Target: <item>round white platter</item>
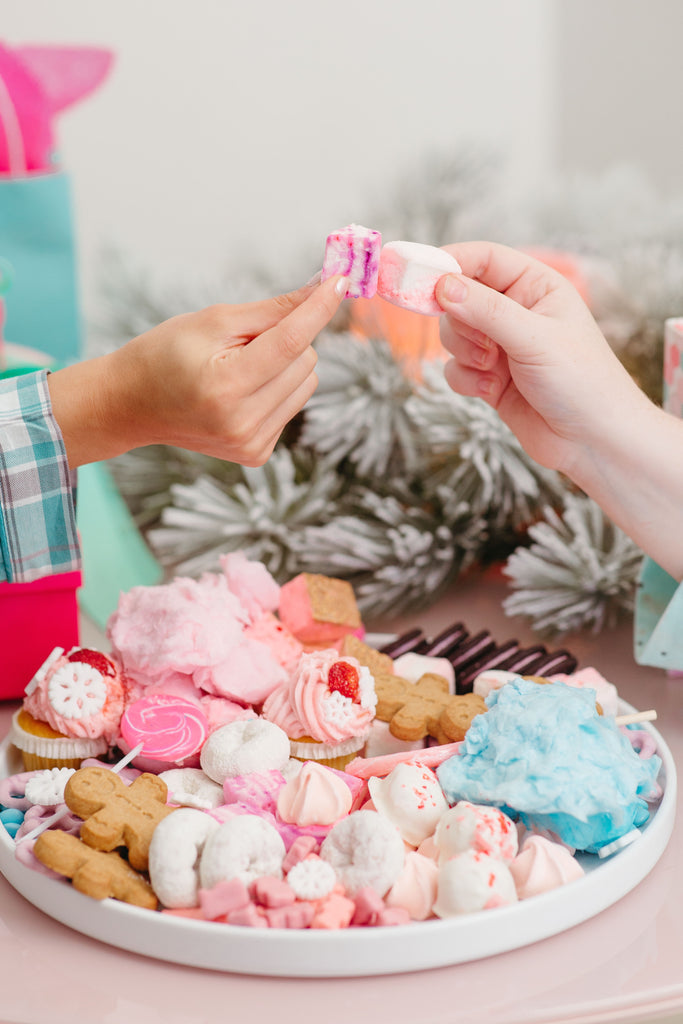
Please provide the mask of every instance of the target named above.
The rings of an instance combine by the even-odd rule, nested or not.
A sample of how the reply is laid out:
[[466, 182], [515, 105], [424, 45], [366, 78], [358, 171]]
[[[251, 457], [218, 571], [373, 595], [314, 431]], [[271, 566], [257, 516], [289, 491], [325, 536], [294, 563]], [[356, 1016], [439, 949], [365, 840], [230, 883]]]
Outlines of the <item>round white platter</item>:
[[[183, 918], [141, 909], [110, 899], [95, 901], [74, 890], [68, 882], [56, 881], [21, 864], [14, 856], [14, 840], [0, 827], [0, 872], [23, 897], [50, 917], [87, 936], [134, 953], [189, 966], [241, 974], [294, 977], [351, 977], [400, 973], [434, 968], [481, 959], [537, 942], [582, 923], [617, 902], [649, 874], [666, 848], [674, 823], [676, 803], [676, 771], [671, 753], [660, 734], [649, 724], [642, 726], [654, 735], [662, 765], [659, 780], [664, 795], [634, 843], [603, 860], [586, 854], [581, 859], [585, 876], [565, 886], [514, 905], [453, 918], [392, 927], [343, 929], [338, 931], [257, 929]], [[5, 740], [0, 746], [0, 778], [22, 770], [17, 751]], [[620, 714], [634, 711], [630, 705], [620, 701]]]

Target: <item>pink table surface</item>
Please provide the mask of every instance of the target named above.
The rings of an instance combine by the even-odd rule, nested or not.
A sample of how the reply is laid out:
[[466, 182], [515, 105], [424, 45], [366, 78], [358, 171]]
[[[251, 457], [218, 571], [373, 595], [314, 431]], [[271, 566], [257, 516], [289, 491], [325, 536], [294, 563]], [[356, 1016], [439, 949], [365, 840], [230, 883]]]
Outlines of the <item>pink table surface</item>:
[[[289, 1023], [315, 1020], [330, 1024], [365, 1021], [436, 1024], [530, 1024], [654, 1020], [683, 1010], [683, 787], [679, 786], [677, 818], [670, 844], [649, 876], [617, 904], [569, 931], [530, 946], [473, 963], [398, 976], [351, 979], [280, 979], [233, 975], [173, 965], [129, 953], [85, 937], [56, 922], [28, 903], [0, 876], [0, 1020], [5, 1024], [124, 1024], [203, 1024], [221, 1020]], [[656, 708], [659, 728], [680, 768], [683, 763], [683, 679], [670, 678], [661, 670], [639, 667], [633, 662], [630, 623], [613, 631], [565, 638], [551, 646], [569, 646], [583, 665], [594, 665], [617, 685], [621, 696], [639, 709]], [[472, 631], [487, 627], [499, 642], [515, 637], [528, 644], [535, 638], [519, 621], [505, 618], [500, 605], [508, 589], [499, 583], [475, 578], [459, 584], [430, 611], [391, 622], [371, 623], [374, 629], [400, 630], [417, 623], [432, 634], [459, 619]], [[5, 736], [16, 703], [0, 704], [0, 736]]]

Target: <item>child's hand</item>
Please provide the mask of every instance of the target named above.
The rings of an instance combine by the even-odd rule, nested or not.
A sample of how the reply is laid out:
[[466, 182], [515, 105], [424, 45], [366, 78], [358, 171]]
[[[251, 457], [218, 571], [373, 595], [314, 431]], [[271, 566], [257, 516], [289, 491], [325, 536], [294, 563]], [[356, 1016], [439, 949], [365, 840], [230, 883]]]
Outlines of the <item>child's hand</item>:
[[340, 306], [345, 290], [345, 279], [333, 278], [316, 287], [310, 286], [266, 301], [234, 306], [218, 305], [167, 320], [109, 355], [55, 372], [48, 377], [54, 413], [63, 434], [71, 467], [111, 456], [138, 446], [156, 443], [170, 444], [246, 465], [265, 463], [286, 423], [302, 408], [317, 386], [315, 367], [317, 357], [310, 344]]
[[437, 284], [437, 299], [446, 313], [441, 326], [442, 343], [454, 358], [446, 364], [446, 378], [453, 389], [464, 395], [480, 397], [495, 408], [531, 456], [544, 465], [573, 474], [584, 449], [603, 442], [612, 429], [619, 429], [625, 415], [648, 403], [608, 345], [591, 314], [571, 284], [562, 275], [523, 253], [495, 244], [476, 242], [446, 247], [463, 267], [463, 275], [447, 275]]

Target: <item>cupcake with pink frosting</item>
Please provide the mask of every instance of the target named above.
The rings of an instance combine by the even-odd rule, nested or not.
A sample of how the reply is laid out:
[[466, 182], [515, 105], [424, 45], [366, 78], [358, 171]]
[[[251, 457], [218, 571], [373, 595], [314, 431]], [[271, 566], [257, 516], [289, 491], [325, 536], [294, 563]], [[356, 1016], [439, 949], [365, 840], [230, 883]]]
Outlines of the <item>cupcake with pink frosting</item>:
[[57, 646], [52, 652], [27, 686], [22, 706], [13, 718], [11, 740], [21, 750], [25, 768], [78, 767], [83, 759], [104, 754], [116, 739], [125, 701], [125, 684], [117, 663], [99, 651], [86, 648], [74, 648], [67, 653]]
[[263, 717], [284, 729], [290, 739], [292, 757], [302, 761], [310, 760], [342, 770], [363, 748], [374, 717], [377, 700], [373, 675], [352, 656], [340, 656], [336, 649], [328, 649], [302, 654], [297, 667], [287, 682], [276, 688], [263, 705]]

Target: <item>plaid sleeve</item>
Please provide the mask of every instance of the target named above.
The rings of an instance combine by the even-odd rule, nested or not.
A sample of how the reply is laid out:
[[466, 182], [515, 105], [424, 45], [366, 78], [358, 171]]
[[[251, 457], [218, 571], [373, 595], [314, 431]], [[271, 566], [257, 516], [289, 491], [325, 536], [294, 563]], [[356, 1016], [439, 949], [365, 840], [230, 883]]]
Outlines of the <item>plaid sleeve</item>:
[[80, 569], [80, 551], [75, 520], [75, 473], [70, 472], [61, 432], [52, 412], [46, 370], [0, 380], [0, 579], [16, 582], [28, 582], [43, 576]]

